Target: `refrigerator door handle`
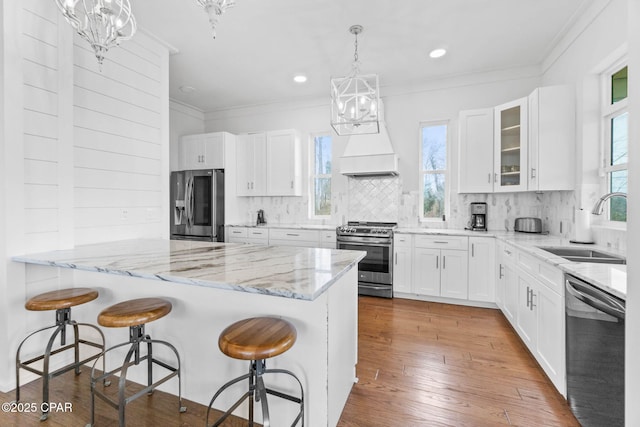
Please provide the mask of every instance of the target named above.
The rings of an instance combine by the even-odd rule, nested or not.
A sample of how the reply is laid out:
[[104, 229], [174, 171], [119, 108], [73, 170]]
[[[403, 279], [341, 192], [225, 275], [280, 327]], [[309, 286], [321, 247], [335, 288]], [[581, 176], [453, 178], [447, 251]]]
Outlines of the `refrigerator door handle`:
[[193, 223], [193, 211], [194, 207], [193, 204], [194, 203], [193, 196], [193, 179], [190, 175], [186, 180], [185, 189], [185, 210], [187, 226], [188, 228], [192, 227]]

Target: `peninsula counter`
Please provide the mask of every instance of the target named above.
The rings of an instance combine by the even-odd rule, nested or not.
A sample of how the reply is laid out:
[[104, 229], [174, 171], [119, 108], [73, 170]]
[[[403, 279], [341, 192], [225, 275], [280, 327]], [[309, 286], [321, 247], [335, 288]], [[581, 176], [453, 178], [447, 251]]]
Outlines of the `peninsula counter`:
[[[173, 310], [169, 315], [147, 325], [147, 331], [152, 337], [172, 342], [181, 354], [183, 371], [182, 385], [184, 397], [206, 405], [217, 389], [227, 381], [248, 371], [246, 362], [229, 359], [220, 352], [217, 345], [218, 335], [228, 325], [243, 318], [266, 315], [285, 318], [295, 324], [299, 337], [292, 349], [268, 362], [270, 368], [290, 369], [300, 378], [305, 389], [305, 425], [312, 426], [336, 426], [354, 381], [357, 358], [357, 264], [364, 256], [365, 252], [309, 248], [256, 246], [247, 244], [231, 244], [150, 239], [100, 243], [63, 250], [14, 257], [13, 261], [24, 263], [27, 270], [57, 268], [63, 280], [59, 287], [86, 286], [97, 287], [101, 295], [96, 301], [74, 309], [74, 316], [78, 321], [95, 323], [97, 313], [105, 307], [124, 300], [143, 297], [165, 297], [173, 303]], [[295, 415], [295, 406], [273, 398], [271, 412], [281, 418], [272, 419], [273, 425], [283, 425]], [[103, 328], [109, 346], [127, 339], [128, 331]], [[233, 391], [215, 404], [220, 408], [233, 402], [237, 396]], [[275, 386], [294, 393], [295, 386], [273, 377]], [[161, 388], [175, 394], [178, 388], [173, 379]], [[133, 381], [144, 382], [143, 368], [138, 377], [132, 377]], [[110, 356], [108, 363], [114, 366], [122, 361]]]

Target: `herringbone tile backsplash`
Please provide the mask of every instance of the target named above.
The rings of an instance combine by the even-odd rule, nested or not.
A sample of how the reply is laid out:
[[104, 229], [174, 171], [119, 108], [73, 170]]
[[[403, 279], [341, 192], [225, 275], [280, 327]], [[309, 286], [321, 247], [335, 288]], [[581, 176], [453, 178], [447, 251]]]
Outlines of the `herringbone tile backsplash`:
[[382, 177], [378, 178], [374, 177], [350, 177], [348, 187], [348, 220], [353, 221], [365, 221], [398, 222], [399, 202], [401, 188], [400, 179], [397, 177]]

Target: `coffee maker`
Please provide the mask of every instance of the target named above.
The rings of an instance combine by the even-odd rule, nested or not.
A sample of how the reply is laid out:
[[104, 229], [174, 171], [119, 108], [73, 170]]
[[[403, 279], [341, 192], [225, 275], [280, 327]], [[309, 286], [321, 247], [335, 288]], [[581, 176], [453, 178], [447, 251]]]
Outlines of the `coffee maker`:
[[486, 231], [486, 224], [487, 204], [480, 202], [471, 203], [471, 214], [470, 229], [477, 231]]

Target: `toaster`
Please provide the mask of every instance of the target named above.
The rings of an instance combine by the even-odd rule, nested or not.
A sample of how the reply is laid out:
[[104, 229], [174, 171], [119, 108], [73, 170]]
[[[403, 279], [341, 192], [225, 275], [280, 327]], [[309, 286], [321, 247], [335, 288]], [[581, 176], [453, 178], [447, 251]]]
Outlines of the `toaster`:
[[533, 233], [542, 233], [542, 222], [540, 218], [527, 217], [515, 218], [514, 231], [520, 232]]

